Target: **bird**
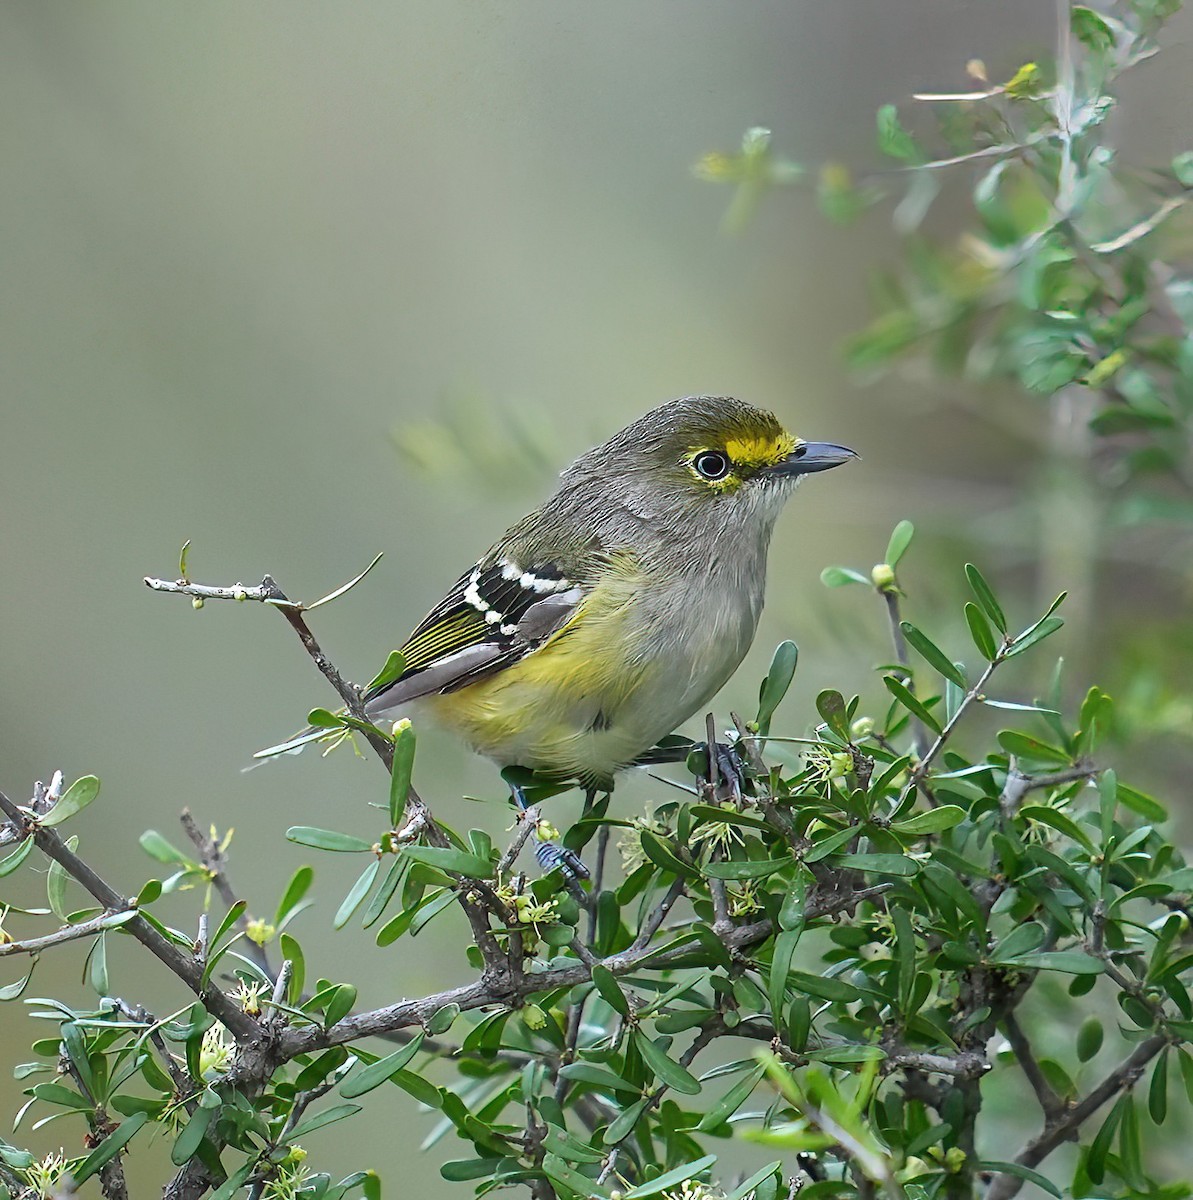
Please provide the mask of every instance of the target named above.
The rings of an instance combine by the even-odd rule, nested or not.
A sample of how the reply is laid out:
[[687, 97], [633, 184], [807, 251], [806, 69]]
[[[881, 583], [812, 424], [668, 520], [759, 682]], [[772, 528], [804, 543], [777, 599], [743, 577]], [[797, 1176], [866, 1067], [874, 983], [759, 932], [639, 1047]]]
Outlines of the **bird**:
[[[803, 477], [841, 465], [859, 456], [844, 446], [794, 437], [773, 414], [733, 397], [693, 394], [656, 407], [571, 463], [546, 501], [505, 532], [449, 589], [400, 647], [402, 673], [363, 694], [365, 713], [375, 722], [424, 717], [450, 730], [500, 767], [525, 767], [544, 779], [576, 782], [590, 793], [612, 789], [615, 774], [636, 762], [713, 698], [743, 660], [754, 638], [763, 606], [768, 552], [776, 519]], [[535, 848], [541, 865], [579, 874], [584, 869], [575, 856], [545, 842]], [[519, 784], [510, 784], [515, 804], [528, 807]]]

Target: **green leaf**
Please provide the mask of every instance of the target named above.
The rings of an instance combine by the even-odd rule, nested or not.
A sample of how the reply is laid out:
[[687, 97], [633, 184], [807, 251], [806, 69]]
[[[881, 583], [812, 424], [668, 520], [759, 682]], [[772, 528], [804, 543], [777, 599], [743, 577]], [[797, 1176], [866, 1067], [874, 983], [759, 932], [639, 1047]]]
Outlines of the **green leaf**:
[[756, 860], [729, 860], [707, 863], [701, 869], [707, 877], [725, 880], [738, 880], [755, 879], [768, 877], [790, 866], [794, 860], [790, 855], [780, 859], [755, 861]]
[[997, 657], [998, 649], [988, 620], [974, 603], [967, 601], [964, 606], [964, 613], [971, 635], [972, 640], [979, 651], [988, 661], [993, 661]]
[[293, 842], [311, 847], [331, 851], [356, 853], [373, 851], [373, 844], [358, 837], [334, 831], [305, 826], [294, 826], [286, 830], [286, 838]]
[[388, 656], [385, 664], [381, 670], [367, 685], [366, 692], [379, 691], [398, 679], [405, 671], [405, 659], [400, 651], [394, 649]]
[[27, 837], [15, 850], [0, 861], [0, 877], [3, 877], [18, 869], [25, 859], [31, 852], [35, 843], [33, 837]]
[[204, 1107], [197, 1107], [175, 1141], [171, 1151], [171, 1160], [177, 1167], [187, 1163], [196, 1155], [210, 1124], [216, 1116], [216, 1109]]
[[1167, 1046], [1160, 1054], [1156, 1062], [1149, 1085], [1148, 1098], [1148, 1112], [1155, 1124], [1162, 1125], [1167, 1115], [1168, 1069], [1169, 1050]]
[[816, 696], [816, 708], [828, 727], [844, 740], [849, 741], [849, 725], [847, 707], [844, 699], [840, 692], [833, 689], [825, 689]]
[[403, 815], [411, 786], [412, 774], [416, 743], [415, 731], [409, 720], [403, 719], [397, 723], [394, 729], [394, 744], [390, 791], [389, 796], [389, 815], [392, 828], [397, 828]]
[[782, 1012], [785, 999], [788, 976], [795, 949], [802, 932], [802, 928], [783, 931], [776, 937], [768, 979], [768, 996], [772, 1013], [777, 1021]]
[[1102, 1046], [1104, 1037], [1104, 1029], [1101, 1021], [1095, 1014], [1087, 1016], [1080, 1027], [1077, 1037], [1076, 1044], [1078, 1060], [1083, 1063], [1089, 1061], [1096, 1056]]
[[777, 646], [766, 676], [760, 687], [759, 704], [756, 720], [759, 731], [764, 734], [769, 731], [770, 723], [775, 711], [785, 696], [792, 682], [798, 663], [799, 647], [793, 642], [787, 639]]
[[199, 865], [176, 848], [165, 838], [155, 830], [147, 830], [139, 837], [139, 843], [143, 850], [157, 861], [193, 869], [197, 869]]
[[1008, 658], [1023, 652], [1041, 641], [1062, 627], [1064, 623], [1062, 618], [1052, 616], [1048, 616], [1017, 638], [1006, 654]]
[[776, 1160], [750, 1176], [725, 1196], [723, 1200], [745, 1200], [766, 1180], [777, 1173], [782, 1166], [782, 1160]]
[[714, 1130], [732, 1116], [749, 1097], [767, 1070], [764, 1062], [755, 1065], [734, 1085], [730, 1088], [714, 1106], [705, 1113], [696, 1127], [697, 1131], [704, 1132]]
[[918, 719], [927, 727], [937, 734], [941, 733], [942, 727], [939, 721], [931, 712], [907, 687], [903, 682], [890, 675], [883, 675], [883, 682], [887, 689], [903, 707]]
[[891, 831], [900, 834], [917, 836], [930, 833], [936, 833], [955, 827], [965, 819], [965, 811], [956, 805], [942, 805], [936, 808], [916, 814], [911, 817], [892, 824]]
[[75, 780], [60, 799], [48, 813], [38, 819], [38, 824], [44, 827], [56, 826], [73, 816], [94, 801], [100, 791], [100, 780], [91, 774]]
[[1008, 1174], [1035, 1184], [1058, 1200], [1062, 1200], [1063, 1193], [1054, 1183], [1038, 1172], [1021, 1164], [982, 1160], [977, 1165], [977, 1169], [984, 1172]]
[[111, 989], [106, 957], [106, 935], [100, 934], [93, 945], [88, 957], [88, 980], [91, 986], [99, 996], [105, 997], [111, 994]]
[[442, 847], [409, 846], [402, 849], [402, 855], [416, 862], [421, 862], [445, 871], [476, 879], [488, 879], [493, 877], [495, 867], [491, 862], [481, 859], [474, 854], [454, 847]]
[[459, 1003], [451, 1002], [438, 1008], [426, 1022], [426, 1032], [434, 1038], [447, 1032], [461, 1012]]
[[637, 1200], [663, 1192], [709, 1169], [717, 1160], [717, 1155], [707, 1155], [689, 1164], [678, 1166], [650, 1181], [623, 1193], [623, 1200]]
[[1017, 731], [1003, 730], [997, 736], [998, 743], [1009, 754], [1029, 761], [1060, 765], [1068, 765], [1071, 761], [1068, 752]]
[[379, 552], [365, 569], [350, 581], [312, 603], [304, 606], [306, 611], [310, 611], [331, 602], [345, 594], [363, 580], [367, 575], [377, 564], [384, 555]]
[[71, 1174], [76, 1186], [98, 1172], [119, 1153], [128, 1142], [149, 1120], [149, 1114], [145, 1112], [137, 1112], [123, 1121], [110, 1133], [104, 1139]]
[[[66, 908], [66, 890], [69, 877], [64, 868], [54, 859], [49, 866], [46, 878], [47, 902], [54, 915], [65, 924], [70, 923]], [[68, 849], [74, 851], [78, 844], [78, 836], [71, 836], [66, 843]]]
[[307, 723], [314, 728], [339, 729], [344, 726], [340, 716], [323, 707], [317, 707], [310, 710], [307, 715]]
[[380, 867], [380, 858], [373, 858], [355, 882], [338, 909], [333, 921], [333, 927], [338, 930], [345, 925], [369, 893]]
[[842, 866], [873, 873], [903, 877], [915, 876], [921, 869], [921, 864], [915, 860], [903, 855], [879, 853], [844, 854], [836, 861]]
[[856, 570], [837, 565], [832, 565], [823, 569], [820, 575], [820, 579], [823, 585], [830, 588], [837, 588], [853, 584], [869, 585], [870, 581], [865, 575]]
[[608, 1200], [611, 1191], [604, 1185], [598, 1185], [595, 1179], [584, 1174], [556, 1155], [548, 1153], [543, 1158], [542, 1169], [549, 1179], [561, 1185], [566, 1191], [589, 1200]]
[[968, 688], [968, 683], [963, 672], [953, 663], [944, 654], [925, 634], [909, 622], [901, 621], [901, 628], [908, 642], [935, 670], [964, 690]]
[[1020, 966], [1034, 970], [1050, 970], [1077, 975], [1093, 975], [1102, 973], [1105, 969], [1105, 965], [1102, 961], [1080, 951], [1052, 951], [1028, 954], [999, 960], [1001, 964]]
[[344, 983], [338, 985], [324, 1007], [324, 1017], [323, 1021], [325, 1028], [333, 1026], [349, 1014], [356, 1003], [357, 995], [357, 988], [353, 985]]
[[612, 1009], [623, 1017], [629, 1017], [632, 1011], [628, 999], [613, 973], [601, 964], [594, 964], [591, 970], [591, 976], [593, 984], [599, 994]]
[[1092, 9], [1084, 6], [1074, 6], [1071, 11], [1071, 27], [1073, 35], [1091, 50], [1100, 51], [1113, 48], [1115, 44], [1115, 36], [1112, 28], [1103, 17]]
[[389, 1080], [392, 1075], [406, 1066], [419, 1052], [425, 1036], [420, 1030], [408, 1044], [391, 1054], [349, 1074], [341, 1083], [339, 1089], [342, 1096], [346, 1099], [358, 1098]]
[[645, 1109], [650, 1102], [650, 1097], [643, 1097], [624, 1109], [610, 1124], [603, 1134], [602, 1139], [603, 1144], [607, 1146], [615, 1145], [621, 1141], [633, 1130]]
[[647, 829], [639, 832], [640, 843], [644, 853], [649, 860], [666, 872], [693, 880], [700, 877], [696, 869], [679, 858], [673, 849], [669, 840], [656, 835]]
[[302, 993], [305, 980], [305, 957], [300, 945], [296, 939], [288, 933], [282, 932], [279, 937], [279, 948], [284, 961], [290, 961], [292, 965], [288, 993], [288, 998], [292, 1004], [296, 1002]]
[[[896, 567], [912, 541], [915, 532], [914, 525], [909, 520], [901, 520], [894, 528], [888, 542], [884, 563], [892, 568]], [[886, 107], [894, 112], [894, 105]]]
[[1000, 633], [1005, 634], [1007, 630], [1006, 618], [991, 588], [976, 566], [967, 563], [964, 568], [967, 580], [978, 604], [985, 615]]
[[258, 1164], [255, 1156], [250, 1158], [232, 1173], [216, 1191], [212, 1193], [210, 1200], [231, 1200], [257, 1168]]
[[1116, 796], [1118, 802], [1142, 816], [1150, 822], [1159, 822], [1167, 820], [1168, 815], [1167, 811], [1160, 803], [1150, 796], [1120, 782], [1117, 783]]
[[702, 1090], [700, 1082], [682, 1066], [669, 1057], [664, 1049], [640, 1030], [635, 1030], [634, 1041], [645, 1063], [661, 1081], [674, 1090], [684, 1094], [697, 1095]]
[[278, 905], [274, 921], [276, 927], [282, 926], [293, 909], [300, 903], [308, 891], [313, 880], [314, 872], [310, 866], [305, 865], [298, 868], [292, 876]]

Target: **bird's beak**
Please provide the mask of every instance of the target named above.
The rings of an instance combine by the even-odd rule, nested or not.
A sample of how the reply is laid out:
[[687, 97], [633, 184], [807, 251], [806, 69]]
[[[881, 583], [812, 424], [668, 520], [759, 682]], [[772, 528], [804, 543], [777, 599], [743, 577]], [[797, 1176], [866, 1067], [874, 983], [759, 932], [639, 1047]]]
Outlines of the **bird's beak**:
[[853, 450], [840, 445], [822, 442], [802, 442], [787, 457], [768, 469], [769, 474], [786, 477], [798, 476], [831, 469], [859, 457]]

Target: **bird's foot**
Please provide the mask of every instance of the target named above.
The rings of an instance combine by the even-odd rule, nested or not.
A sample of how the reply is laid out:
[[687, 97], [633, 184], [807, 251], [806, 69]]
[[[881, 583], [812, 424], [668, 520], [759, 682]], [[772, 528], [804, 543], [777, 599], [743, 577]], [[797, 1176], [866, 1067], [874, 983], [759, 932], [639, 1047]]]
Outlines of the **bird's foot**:
[[[590, 871], [576, 852], [551, 840], [537, 841], [534, 847], [535, 858], [544, 872], [559, 871], [569, 889], [581, 902], [586, 903], [588, 898], [579, 882], [591, 878]], [[521, 814], [525, 814], [531, 806], [522, 786], [507, 779], [513, 801]]]
[[717, 802], [731, 801], [740, 805], [748, 789], [749, 777], [738, 747], [733, 743], [713, 742], [710, 750], [709, 742], [695, 743], [692, 748], [693, 752], [705, 756], [704, 769], [699, 771], [698, 778], [711, 792], [713, 800]]

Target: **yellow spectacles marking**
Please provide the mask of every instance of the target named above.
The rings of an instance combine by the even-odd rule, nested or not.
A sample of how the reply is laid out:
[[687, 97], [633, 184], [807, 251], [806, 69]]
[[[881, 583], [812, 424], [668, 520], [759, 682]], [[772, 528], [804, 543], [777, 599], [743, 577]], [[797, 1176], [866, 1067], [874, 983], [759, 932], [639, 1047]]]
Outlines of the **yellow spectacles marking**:
[[800, 443], [798, 439], [785, 432], [774, 435], [732, 437], [727, 440], [724, 448], [726, 453], [735, 465], [756, 469], [773, 466], [787, 458]]

